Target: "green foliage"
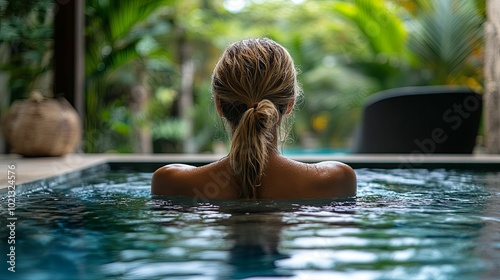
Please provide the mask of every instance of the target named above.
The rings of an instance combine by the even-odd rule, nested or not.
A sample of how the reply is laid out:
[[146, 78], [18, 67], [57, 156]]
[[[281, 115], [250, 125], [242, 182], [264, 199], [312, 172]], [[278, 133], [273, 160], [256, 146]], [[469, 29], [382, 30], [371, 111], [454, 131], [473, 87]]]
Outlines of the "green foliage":
[[171, 2], [166, 0], [130, 0], [126, 1], [114, 0], [92, 0], [86, 1], [87, 25], [87, 32], [86, 73], [89, 76], [102, 75], [109, 71], [115, 70], [139, 57], [136, 46], [143, 36], [148, 30], [138, 26], [149, 17], [153, 11]]
[[384, 0], [355, 0], [351, 2], [337, 2], [333, 4], [333, 11], [338, 13], [349, 19], [356, 25], [366, 38], [371, 50], [373, 54], [378, 54], [382, 53], [391, 56], [401, 56], [405, 54], [405, 48], [404, 48], [407, 32], [402, 19], [393, 12], [389, 10]]
[[348, 145], [349, 137], [353, 132], [355, 126], [359, 119], [360, 109], [364, 99], [372, 93], [376, 91], [378, 86], [376, 80], [369, 78], [358, 72], [339, 64], [328, 64], [328, 63], [313, 70], [303, 74], [303, 85], [305, 93], [305, 105], [299, 113], [302, 117], [310, 119], [309, 132], [316, 137], [321, 147], [328, 146], [344, 147]]
[[30, 92], [35, 89], [39, 90], [45, 95], [50, 96], [52, 93], [50, 78], [50, 72], [52, 65], [53, 28], [52, 28], [54, 8], [54, 3], [50, 0], [27, 0], [29, 1], [1, 0], [0, 5], [0, 71], [8, 72], [10, 78], [9, 82], [10, 96], [11, 101], [27, 97]]
[[482, 26], [483, 20], [480, 16], [474, 1], [461, 0], [423, 1], [421, 2], [432, 8], [425, 10], [415, 19], [410, 22], [409, 27], [412, 32], [408, 43], [411, 51], [418, 57], [421, 65], [433, 72], [430, 84], [439, 84], [460, 83], [460, 76], [467, 75], [476, 68], [480, 68], [480, 65], [470, 65], [475, 48], [479, 45], [482, 38]]
[[[191, 140], [197, 152], [213, 151], [213, 141], [228, 141], [223, 123], [215, 111], [209, 90], [211, 71], [224, 48], [233, 41], [251, 37], [270, 37], [288, 49], [296, 63], [305, 98], [299, 102], [291, 133], [297, 145], [307, 145], [313, 137], [319, 146], [347, 147], [360, 113], [360, 108], [365, 98], [378, 90], [399, 86], [429, 84], [464, 84], [481, 89], [482, 81], [482, 25], [485, 19], [485, 0], [330, 0], [326, 1], [248, 0], [241, 9], [228, 9], [228, 1], [193, 0], [87, 0], [86, 5], [86, 53], [85, 62], [86, 84], [85, 104], [86, 108], [84, 151], [89, 152], [132, 152], [134, 148], [134, 134], [139, 127], [150, 129], [158, 151], [181, 151], [182, 145]], [[0, 1], [0, 70], [9, 71], [13, 98], [20, 98], [44, 79], [51, 67], [51, 20], [54, 3], [48, 0]], [[192, 95], [195, 104], [181, 117], [179, 101], [184, 94]], [[149, 94], [141, 109], [136, 109], [138, 87]], [[192, 65], [193, 85], [181, 81], [187, 66]]]
[[[142, 30], [150, 32], [146, 36], [140, 33], [142, 47], [149, 50], [148, 59], [154, 58], [159, 64], [167, 64], [170, 80], [168, 87], [182, 93], [180, 81], [181, 66], [187, 57], [195, 60], [194, 107], [190, 109], [194, 132], [192, 136], [179, 134], [182, 127], [192, 127], [176, 118], [175, 111], [165, 115], [157, 113], [151, 114], [154, 137], [159, 140], [178, 141], [183, 137], [193, 137], [197, 151], [210, 150], [213, 139], [225, 139], [222, 125], [213, 109], [208, 89], [211, 70], [221, 52], [230, 42], [249, 37], [269, 37], [281, 43], [289, 50], [301, 72], [300, 79], [304, 89], [306, 99], [296, 117], [292, 133], [299, 144], [303, 144], [302, 139], [312, 136], [318, 139], [320, 146], [347, 146], [359, 115], [360, 107], [365, 97], [381, 89], [407, 85], [428, 84], [433, 78], [435, 83], [445, 83], [439, 73], [447, 73], [447, 83], [450, 75], [477, 75], [469, 65], [471, 45], [480, 43], [475, 41], [464, 48], [457, 44], [438, 41], [443, 47], [446, 43], [458, 49], [448, 57], [455, 61], [427, 56], [437, 50], [424, 36], [428, 36], [428, 19], [444, 21], [453, 17], [441, 13], [434, 1], [421, 0], [411, 1], [356, 0], [346, 1], [306, 1], [298, 5], [286, 0], [269, 1], [246, 1], [246, 5], [237, 11], [228, 11], [221, 1], [191, 1], [174, 1], [154, 16], [144, 21]], [[464, 8], [460, 15], [456, 29], [473, 33], [471, 25], [481, 23], [471, 18], [471, 11]], [[466, 35], [453, 33], [455, 40], [471, 40]], [[457, 8], [452, 7], [441, 1], [439, 5], [455, 12]], [[131, 41], [137, 33], [131, 32], [126, 38]], [[445, 54], [442, 49], [436, 53]], [[162, 115], [158, 119], [152, 115]], [[448, 38], [441, 36], [441, 40]]]
[[154, 126], [152, 131], [153, 139], [158, 140], [177, 141], [181, 141], [185, 139], [186, 126], [186, 122], [184, 120], [176, 119], [168, 119]]
[[[116, 138], [121, 139], [120, 143], [128, 143], [123, 151], [132, 152], [131, 131], [134, 119], [130, 117], [116, 118], [109, 117], [118, 114], [112, 110], [120, 110], [127, 107], [127, 100], [126, 96], [131, 94], [131, 90], [134, 86], [143, 84], [142, 78], [146, 67], [141, 60], [147, 57], [149, 51], [153, 52], [155, 48], [149, 49], [144, 46], [145, 42], [143, 34], [148, 32], [148, 26], [141, 25], [152, 13], [170, 2], [165, 0], [139, 0], [135, 1], [101, 0], [86, 1], [86, 20], [87, 24], [86, 33], [86, 89], [85, 102], [87, 114], [84, 125], [86, 131], [84, 148], [86, 152], [103, 152], [114, 148], [113, 141], [106, 140]], [[104, 115], [94, 114], [94, 112], [105, 112]], [[116, 90], [114, 94], [110, 89]]]
[[[410, 76], [400, 74], [407, 73], [413, 60], [412, 55], [406, 47], [408, 32], [403, 20], [398, 14], [398, 9], [391, 7], [387, 1], [378, 0], [374, 1], [370, 0], [355, 0], [347, 2], [337, 2], [333, 5], [332, 10], [340, 15], [357, 28], [357, 35], [362, 37], [361, 44], [368, 51], [361, 55], [354, 54], [344, 63], [359, 72], [378, 81], [380, 88], [388, 88], [397, 86], [401, 84], [411, 83]], [[352, 53], [352, 49], [345, 49], [344, 52], [348, 54]], [[356, 33], [350, 36], [355, 36]]]

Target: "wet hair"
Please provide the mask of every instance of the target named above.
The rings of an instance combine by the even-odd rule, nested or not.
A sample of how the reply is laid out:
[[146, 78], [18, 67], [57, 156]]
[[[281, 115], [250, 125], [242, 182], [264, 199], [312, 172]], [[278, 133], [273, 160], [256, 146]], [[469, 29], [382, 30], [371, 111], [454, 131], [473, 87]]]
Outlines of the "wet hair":
[[215, 67], [212, 77], [212, 92], [214, 99], [218, 104], [223, 117], [227, 120], [232, 132], [229, 158], [231, 167], [240, 180], [240, 198], [256, 198], [256, 186], [259, 186], [263, 171], [267, 161], [269, 148], [275, 146], [279, 127], [289, 105], [294, 102], [300, 91], [297, 81], [297, 73], [292, 58], [286, 49], [271, 39], [260, 38], [258, 39], [247, 39], [233, 43], [225, 50]]

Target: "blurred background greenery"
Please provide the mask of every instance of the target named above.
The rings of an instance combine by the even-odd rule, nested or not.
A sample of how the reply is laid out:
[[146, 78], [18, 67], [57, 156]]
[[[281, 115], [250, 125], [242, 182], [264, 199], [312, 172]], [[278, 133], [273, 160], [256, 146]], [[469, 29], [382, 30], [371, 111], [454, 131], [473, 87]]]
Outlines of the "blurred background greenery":
[[[210, 74], [219, 56], [229, 43], [248, 37], [270, 37], [286, 47], [293, 57], [300, 72], [299, 79], [304, 91], [304, 97], [298, 104], [285, 147], [324, 148], [345, 151], [349, 149], [364, 99], [377, 91], [400, 86], [457, 84], [470, 86], [479, 92], [483, 91], [483, 24], [485, 20], [485, 0], [201, 0], [87, 0], [85, 10], [86, 29], [85, 72], [86, 76], [84, 134], [82, 150], [89, 153], [113, 152], [128, 153], [147, 153], [182, 152], [199, 153], [219, 151], [227, 147], [228, 137], [222, 121], [215, 113], [210, 91]], [[0, 0], [0, 107], [2, 114], [12, 101], [26, 97], [35, 88], [50, 97], [51, 86], [53, 19], [57, 6], [51, 0]]]

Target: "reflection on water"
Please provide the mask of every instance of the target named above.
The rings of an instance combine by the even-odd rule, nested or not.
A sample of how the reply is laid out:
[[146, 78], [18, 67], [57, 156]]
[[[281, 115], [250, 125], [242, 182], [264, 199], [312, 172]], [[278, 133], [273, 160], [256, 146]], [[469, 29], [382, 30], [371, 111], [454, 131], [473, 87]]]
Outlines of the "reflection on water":
[[[114, 172], [18, 197], [16, 240], [16, 275], [9, 274], [6, 264], [2, 263], [0, 277], [12, 279], [244, 279], [252, 277], [298, 279], [493, 279], [500, 277], [497, 266], [500, 260], [500, 173], [433, 170], [386, 170], [356, 169], [359, 182], [358, 197], [346, 201], [323, 200], [295, 201], [215, 201], [210, 204], [194, 204], [191, 199], [151, 197], [149, 190], [150, 174]], [[2, 227], [0, 237], [1, 255], [7, 253], [7, 230]], [[2, 208], [0, 219], [6, 220], [6, 209]]]

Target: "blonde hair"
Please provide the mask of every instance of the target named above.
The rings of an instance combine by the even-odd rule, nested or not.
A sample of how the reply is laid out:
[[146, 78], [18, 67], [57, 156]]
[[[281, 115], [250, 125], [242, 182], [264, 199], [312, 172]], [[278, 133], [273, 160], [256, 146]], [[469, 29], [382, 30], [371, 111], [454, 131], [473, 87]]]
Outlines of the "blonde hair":
[[277, 134], [283, 115], [287, 112], [288, 106], [294, 102], [300, 91], [296, 78], [297, 74], [292, 58], [285, 48], [270, 39], [263, 38], [238, 41], [229, 46], [222, 55], [214, 69], [212, 77], [212, 89], [213, 97], [220, 107], [221, 112], [231, 128], [232, 132], [231, 146], [229, 154], [230, 165], [240, 180], [240, 196], [244, 198], [256, 198], [256, 186], [260, 185], [263, 170], [267, 162], [269, 147], [274, 147], [277, 140]]

